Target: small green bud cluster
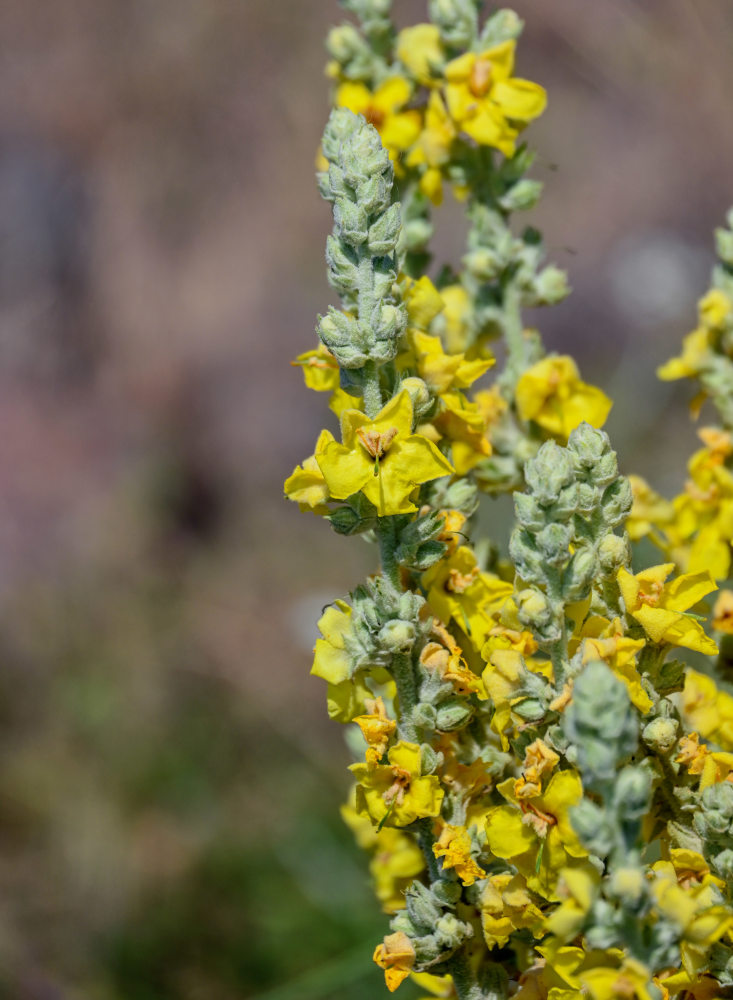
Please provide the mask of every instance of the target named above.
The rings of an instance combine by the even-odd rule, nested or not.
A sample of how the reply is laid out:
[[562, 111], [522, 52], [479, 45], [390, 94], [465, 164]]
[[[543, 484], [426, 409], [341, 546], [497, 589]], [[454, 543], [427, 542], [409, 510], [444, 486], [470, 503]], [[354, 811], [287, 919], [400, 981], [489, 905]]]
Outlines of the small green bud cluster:
[[541, 268], [545, 254], [541, 234], [529, 226], [520, 237], [515, 236], [507, 224], [506, 214], [512, 210], [532, 208], [541, 194], [541, 185], [522, 176], [531, 163], [512, 164], [511, 170], [505, 169], [495, 197], [496, 209], [481, 203], [472, 208], [467, 252], [463, 259], [471, 289], [476, 299], [474, 323], [479, 331], [503, 331], [510, 320], [506, 315], [503, 291], [509, 279], [519, 298], [519, 304], [526, 307], [554, 304], [563, 300], [570, 292], [565, 273], [552, 265]]
[[478, 36], [479, 9], [481, 5], [481, 0], [430, 0], [429, 7], [430, 19], [439, 29], [442, 42], [450, 49], [470, 50], [475, 46]]
[[420, 618], [420, 612], [425, 602], [421, 596], [412, 592], [400, 592], [395, 590], [386, 578], [379, 576], [358, 586], [352, 595], [352, 610], [350, 627], [343, 636], [344, 648], [349, 657], [351, 677], [361, 670], [390, 665], [395, 654], [409, 654], [417, 643], [423, 640], [427, 628]]
[[326, 255], [331, 285], [341, 293], [347, 307], [359, 315], [330, 308], [328, 314], [319, 320], [318, 335], [343, 369], [362, 369], [369, 361], [384, 365], [396, 356], [399, 340], [406, 326], [406, 313], [403, 305], [394, 299], [393, 288], [396, 277], [395, 251], [401, 228], [400, 204], [392, 203], [393, 169], [387, 151], [383, 148], [378, 132], [362, 118], [345, 109], [337, 109], [331, 113], [323, 138], [323, 154], [329, 162], [329, 170], [319, 175], [321, 195], [333, 204], [334, 232], [328, 241]]
[[632, 495], [628, 480], [619, 476], [616, 458], [606, 434], [584, 423], [573, 431], [565, 449], [553, 441], [547, 441], [525, 467], [526, 492], [514, 494], [517, 525], [510, 540], [510, 554], [521, 578], [532, 586], [519, 594], [519, 617], [545, 643], [557, 641], [563, 633], [565, 605], [587, 598], [592, 589], [615, 575], [619, 567], [629, 562], [628, 542], [614, 532], [623, 523], [631, 507]]
[[720, 227], [715, 232], [716, 251], [718, 256], [725, 267], [733, 270], [733, 208], [728, 213], [726, 219], [726, 228]]
[[729, 782], [721, 782], [709, 786], [703, 793], [693, 820], [693, 827], [703, 842], [704, 854], [715, 874], [726, 880], [730, 889], [733, 889], [733, 785]]
[[473, 935], [472, 925], [459, 919], [453, 911], [460, 897], [460, 888], [456, 882], [440, 879], [428, 887], [415, 880], [405, 892], [406, 909], [398, 913], [391, 922], [392, 930], [407, 933], [415, 949], [417, 962], [421, 967], [430, 966], [446, 960]]

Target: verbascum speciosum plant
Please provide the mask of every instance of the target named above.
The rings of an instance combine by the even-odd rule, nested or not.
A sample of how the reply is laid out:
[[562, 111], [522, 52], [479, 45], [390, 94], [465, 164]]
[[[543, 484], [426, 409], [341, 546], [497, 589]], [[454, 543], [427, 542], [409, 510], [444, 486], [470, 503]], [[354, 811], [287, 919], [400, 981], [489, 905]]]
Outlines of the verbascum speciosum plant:
[[[369, 856], [375, 891], [392, 925], [373, 953], [392, 992], [410, 975], [431, 996], [478, 1000], [518, 996], [522, 1000], [720, 998], [733, 988], [733, 700], [710, 677], [718, 648], [705, 629], [705, 599], [718, 588], [708, 568], [679, 560], [632, 569], [632, 540], [660, 527], [637, 509], [626, 531], [633, 495], [602, 426], [612, 404], [602, 391], [584, 382], [572, 357], [546, 354], [538, 333], [523, 326], [522, 309], [559, 301], [569, 292], [564, 273], [545, 263], [540, 233], [514, 225], [512, 216], [535, 205], [542, 187], [526, 176], [533, 159], [522, 139], [525, 127], [545, 109], [545, 92], [513, 72], [521, 20], [505, 9], [481, 21], [475, 0], [431, 0], [430, 21], [396, 32], [387, 0], [344, 0], [358, 21], [334, 29], [328, 38], [334, 104], [319, 151], [319, 187], [334, 213], [326, 250], [329, 278], [341, 301], [317, 322], [318, 344], [297, 359], [309, 388], [328, 392], [340, 433], [322, 430], [312, 454], [286, 480], [285, 494], [345, 536], [358, 535], [377, 544], [381, 570], [323, 612], [312, 672], [327, 682], [328, 714], [347, 726], [354, 783], [342, 815]], [[722, 234], [718, 290], [693, 353], [706, 394], [729, 407], [723, 307], [733, 235]], [[459, 270], [444, 265], [434, 283], [429, 277], [432, 210], [447, 191], [465, 204], [469, 242]], [[514, 492], [516, 524], [509, 540], [472, 537], [480, 492]], [[494, 377], [491, 344], [503, 341], [503, 369]], [[692, 651], [702, 672], [687, 670], [675, 651]], [[717, 469], [726, 469], [728, 453], [719, 441]]]

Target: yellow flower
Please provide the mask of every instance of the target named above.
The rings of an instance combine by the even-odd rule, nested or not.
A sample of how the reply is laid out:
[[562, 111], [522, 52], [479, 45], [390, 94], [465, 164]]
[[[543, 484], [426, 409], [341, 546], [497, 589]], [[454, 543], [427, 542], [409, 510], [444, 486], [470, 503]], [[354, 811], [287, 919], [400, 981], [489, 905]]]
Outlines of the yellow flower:
[[471, 839], [470, 835], [465, 827], [446, 824], [442, 829], [439, 839], [433, 846], [433, 852], [436, 858], [443, 858], [443, 870], [453, 868], [464, 886], [470, 886], [478, 879], [483, 878], [486, 873], [477, 863], [471, 854]]
[[566, 868], [561, 871], [559, 888], [562, 898], [561, 905], [547, 917], [545, 926], [548, 931], [563, 942], [568, 942], [575, 938], [581, 930], [596, 896], [600, 883], [600, 877], [591, 865], [586, 868]]
[[444, 976], [438, 976], [428, 973], [416, 973], [412, 972], [411, 977], [412, 981], [422, 989], [427, 989], [430, 993], [430, 997], [421, 998], [421, 1000], [432, 1000], [433, 997], [446, 998], [456, 998], [452, 977], [448, 975]]
[[721, 330], [733, 317], [733, 301], [722, 290], [713, 288], [701, 299], [698, 306], [700, 322], [706, 328], [710, 330]]
[[546, 108], [546, 92], [540, 85], [512, 77], [514, 65], [515, 41], [508, 41], [479, 53], [467, 53], [449, 62], [444, 69], [446, 100], [449, 112], [458, 127], [481, 145], [486, 145], [499, 149], [505, 156], [512, 156], [520, 127], [539, 116]]
[[573, 359], [568, 356], [551, 355], [543, 359], [522, 374], [516, 386], [516, 404], [521, 419], [534, 421], [551, 434], [566, 439], [574, 429], [584, 422], [598, 428], [604, 425], [612, 405], [611, 400], [599, 389], [581, 381], [578, 368]]
[[440, 292], [436, 288], [428, 276], [424, 275], [417, 280], [405, 278], [405, 289], [403, 293], [403, 299], [407, 313], [409, 327], [416, 327], [421, 330], [428, 330], [433, 320], [444, 310], [444, 302]]
[[415, 961], [415, 950], [408, 936], [402, 931], [385, 936], [383, 943], [379, 944], [375, 950], [372, 960], [385, 971], [385, 981], [390, 992], [394, 992], [409, 975]]
[[662, 564], [633, 575], [624, 568], [619, 569], [617, 580], [627, 612], [640, 623], [654, 643], [664, 643], [696, 650], [703, 653], [714, 655], [718, 652], [717, 645], [704, 631], [701, 625], [686, 612], [717, 587], [708, 571], [681, 575], [668, 583], [664, 582], [674, 568], [674, 564]]
[[347, 81], [338, 86], [335, 102], [336, 106], [345, 107], [358, 114], [362, 114], [379, 132], [383, 144], [394, 160], [414, 143], [420, 131], [421, 115], [418, 110], [403, 110], [411, 96], [412, 88], [409, 82], [403, 77], [396, 76], [385, 80], [373, 93], [361, 82]]
[[718, 689], [712, 678], [688, 669], [685, 679], [685, 684], [681, 697], [683, 713], [689, 722], [704, 738], [712, 741], [727, 751], [733, 751], [733, 696]]
[[486, 693], [481, 678], [471, 670], [464, 658], [460, 647], [450, 633], [438, 623], [434, 622], [432, 632], [440, 641], [430, 641], [423, 648], [420, 655], [420, 663], [429, 671], [437, 671], [443, 680], [451, 683], [457, 693], [465, 695], [476, 693], [481, 700], [486, 700]]
[[583, 626], [582, 657], [583, 666], [594, 660], [603, 660], [624, 684], [632, 702], [638, 710], [644, 714], [648, 713], [654, 703], [643, 686], [636, 664], [638, 653], [646, 644], [644, 639], [635, 640], [625, 636], [620, 619], [615, 619], [611, 622], [604, 618], [593, 616]]
[[396, 42], [396, 52], [399, 60], [419, 83], [426, 86], [436, 83], [439, 79], [444, 57], [439, 28], [434, 24], [421, 23], [399, 31]]
[[[418, 374], [426, 383], [434, 394], [439, 395], [451, 389], [462, 389], [470, 386], [494, 364], [494, 359], [466, 361], [464, 352], [453, 355], [445, 353], [440, 338], [423, 333], [417, 330], [410, 330], [408, 337]], [[483, 421], [481, 421], [481, 429], [483, 434]]]
[[357, 808], [368, 813], [373, 821], [399, 827], [408, 825], [416, 819], [422, 817], [433, 817], [439, 814], [444, 794], [436, 775], [421, 776], [421, 753], [419, 745], [400, 741], [388, 751], [389, 764], [372, 768], [365, 764], [352, 764], [350, 768], [360, 783], [357, 788]]
[[408, 167], [418, 169], [420, 175], [419, 186], [421, 191], [433, 204], [438, 205], [442, 202], [443, 193], [442, 189], [443, 169], [450, 161], [451, 148], [457, 135], [456, 128], [439, 93], [434, 90], [430, 95], [426, 109], [424, 126], [408, 155], [405, 162]]
[[352, 659], [347, 649], [347, 641], [352, 632], [352, 608], [344, 601], [338, 600], [328, 607], [318, 622], [318, 627], [322, 637], [316, 640], [314, 651], [315, 655], [311, 673], [333, 684], [338, 684], [350, 678], [352, 674]]
[[665, 530], [674, 520], [674, 508], [673, 504], [654, 491], [642, 477], [631, 474], [628, 478], [632, 489], [633, 499], [633, 506], [626, 523], [626, 528], [632, 541], [636, 541], [652, 533], [657, 529]]
[[733, 911], [722, 903], [722, 897], [716, 885], [710, 880], [697, 884], [690, 884], [685, 887], [679, 884], [677, 873], [672, 864], [657, 861], [653, 866], [654, 878], [652, 890], [658, 910], [663, 917], [677, 927], [682, 937], [680, 952], [685, 971], [692, 976], [704, 969], [710, 947], [727, 933], [733, 925]]
[[318, 348], [300, 354], [291, 364], [302, 368], [306, 386], [316, 391], [333, 391], [339, 387], [339, 368], [338, 363], [332, 354], [323, 344], [319, 344]]
[[382, 906], [383, 912], [394, 913], [404, 908], [404, 891], [415, 877], [425, 869], [425, 859], [419, 846], [412, 837], [395, 829], [386, 826], [376, 834], [377, 842], [369, 867], [376, 895]]
[[413, 879], [425, 869], [425, 860], [421, 849], [411, 836], [395, 828], [387, 827], [377, 830], [368, 816], [358, 813], [356, 809], [356, 786], [353, 786], [348, 802], [341, 807], [342, 818], [354, 835], [358, 846], [372, 854], [369, 866], [376, 894], [384, 912], [393, 913], [404, 908], [404, 891]]
[[431, 609], [438, 619], [444, 622], [454, 621], [467, 632], [474, 645], [480, 649], [494, 623], [490, 617], [494, 610], [499, 610], [513, 592], [513, 585], [503, 581], [491, 574], [480, 572], [475, 555], [469, 547], [461, 546], [448, 558], [442, 560], [423, 574], [422, 583], [427, 592], [427, 598]]
[[323, 430], [317, 441], [314, 455], [304, 459], [302, 466], [298, 465], [291, 475], [287, 478], [284, 484], [285, 495], [288, 499], [298, 502], [300, 509], [304, 512], [311, 511], [316, 514], [323, 514], [329, 512], [325, 502], [329, 500], [329, 490], [318, 462], [318, 456], [323, 453], [327, 445], [335, 440], [332, 434], [327, 430]]
[[491, 446], [486, 434], [487, 422], [478, 405], [469, 401], [461, 391], [454, 390], [443, 393], [440, 397], [440, 410], [432, 422], [442, 436], [451, 442], [451, 454], [456, 473], [463, 476], [483, 459], [491, 454]]
[[426, 437], [412, 433], [413, 409], [409, 393], [405, 390], [388, 402], [373, 421], [357, 410], [346, 410], [341, 417], [343, 445], [332, 440], [315, 456], [332, 498], [344, 499], [360, 491], [375, 505], [379, 516], [388, 516], [418, 510], [408, 497], [417, 485], [453, 473], [452, 465]]
[[470, 338], [471, 299], [466, 290], [461, 284], [453, 284], [441, 287], [440, 292], [444, 305], [443, 311], [437, 324], [442, 339], [446, 349], [449, 353], [469, 352]]
[[391, 737], [396, 729], [396, 721], [391, 719], [387, 715], [382, 697], [377, 698], [366, 702], [367, 714], [355, 717], [353, 721], [358, 725], [367, 744], [366, 755], [367, 765], [376, 766], [386, 752]]
[[701, 370], [707, 356], [709, 347], [709, 335], [707, 329], [700, 327], [684, 337], [682, 354], [671, 359], [657, 369], [656, 375], [660, 380], [671, 381], [683, 378], [691, 378], [696, 376]]
[[487, 946], [491, 949], [504, 946], [514, 931], [527, 929], [536, 937], [540, 937], [544, 931], [544, 915], [534, 902], [522, 876], [518, 874], [502, 873], [490, 876], [486, 883], [479, 905], [481, 913], [482, 927]]
[[722, 590], [719, 595], [714, 606], [711, 624], [715, 630], [729, 635], [733, 635], [733, 592], [729, 590]]
[[713, 345], [713, 336], [721, 331], [733, 317], [733, 302], [721, 289], [711, 289], [698, 303], [699, 321], [698, 327], [684, 338], [682, 354], [669, 360], [657, 370], [657, 376], [663, 380], [674, 380], [687, 377], [694, 377], [701, 373], [706, 363], [709, 351]]
[[507, 749], [509, 744], [505, 734], [512, 722], [511, 706], [517, 701], [523, 675], [528, 672], [520, 651], [512, 649], [498, 649], [491, 653], [489, 662], [482, 675], [484, 685], [494, 705], [491, 727], [501, 736], [503, 750]]
[[[486, 823], [486, 834], [490, 849], [496, 856], [510, 861], [526, 879], [529, 887], [551, 901], [558, 898], [556, 888], [561, 869], [573, 866], [573, 860], [586, 858], [588, 853], [581, 844], [571, 824], [569, 814], [571, 808], [579, 802], [583, 794], [581, 779], [575, 771], [567, 770], [554, 773], [543, 794], [528, 800], [521, 800], [518, 808], [514, 805], [497, 806], [488, 811]], [[498, 787], [501, 793], [512, 799], [514, 779], [509, 779]]]
[[580, 972], [579, 977], [594, 1000], [619, 1000], [623, 998], [642, 1000], [656, 1000], [657, 993], [653, 988], [652, 977], [649, 969], [637, 960], [626, 957], [619, 968], [602, 967]]
[[559, 755], [540, 739], [536, 739], [526, 748], [522, 775], [514, 783], [514, 793], [517, 799], [526, 799], [533, 798], [541, 794], [542, 782], [542, 776], [551, 772], [560, 760]]

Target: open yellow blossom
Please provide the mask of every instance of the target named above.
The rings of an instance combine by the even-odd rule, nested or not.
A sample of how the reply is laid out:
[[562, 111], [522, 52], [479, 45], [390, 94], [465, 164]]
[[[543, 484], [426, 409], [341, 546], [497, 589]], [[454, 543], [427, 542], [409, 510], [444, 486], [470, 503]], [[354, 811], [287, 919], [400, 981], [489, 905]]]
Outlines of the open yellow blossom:
[[635, 640], [625, 636], [621, 620], [615, 619], [611, 622], [604, 618], [594, 616], [583, 625], [582, 660], [583, 666], [595, 660], [601, 660], [607, 664], [624, 684], [632, 702], [639, 711], [645, 714], [652, 708], [653, 701], [643, 686], [636, 664], [638, 653], [646, 644], [644, 639]]
[[568, 356], [551, 355], [538, 362], [522, 374], [516, 386], [516, 404], [521, 419], [534, 421], [550, 433], [566, 440], [572, 431], [584, 421], [597, 428], [603, 427], [613, 403], [601, 390], [582, 381], [575, 361]]
[[378, 945], [373, 956], [373, 961], [385, 971], [385, 981], [390, 992], [394, 992], [409, 975], [416, 958], [415, 950], [409, 938], [404, 932], [399, 931], [385, 937], [383, 942]]
[[360, 491], [376, 506], [379, 517], [415, 511], [418, 507], [408, 498], [417, 485], [453, 473], [453, 467], [431, 441], [421, 435], [412, 433], [413, 413], [412, 403], [408, 392], [404, 391], [388, 402], [373, 421], [357, 410], [345, 410], [341, 420], [343, 445], [332, 440], [315, 456], [332, 498], [344, 499]]
[[366, 755], [367, 765], [376, 766], [386, 752], [391, 737], [396, 729], [396, 721], [391, 719], [387, 715], [384, 703], [381, 697], [366, 702], [367, 713], [353, 719], [360, 729], [367, 744]]
[[522, 678], [528, 671], [520, 651], [512, 649], [499, 649], [491, 653], [489, 662], [482, 675], [485, 687], [494, 705], [494, 712], [491, 724], [492, 729], [500, 735], [503, 749], [507, 749], [509, 744], [506, 734], [512, 722], [511, 706], [517, 701]]
[[[494, 807], [487, 813], [486, 832], [489, 848], [496, 856], [509, 860], [526, 879], [529, 887], [551, 901], [558, 898], [556, 888], [562, 868], [573, 867], [573, 860], [587, 858], [588, 852], [581, 844], [570, 821], [570, 809], [580, 801], [583, 793], [581, 779], [575, 771], [567, 770], [554, 773], [543, 794], [528, 800], [520, 800], [517, 806], [511, 804]], [[513, 778], [498, 786], [502, 793], [511, 799], [513, 795]]]
[[[407, 334], [418, 375], [424, 380], [434, 394], [441, 395], [451, 389], [461, 389], [468, 388], [494, 364], [494, 358], [467, 361], [464, 353], [451, 355], [445, 352], [440, 338], [423, 333], [417, 330], [412, 330]], [[481, 434], [485, 428], [481, 421]]]
[[658, 908], [663, 917], [678, 927], [682, 937], [680, 952], [683, 966], [688, 975], [694, 975], [702, 970], [710, 947], [724, 936], [733, 925], [733, 910], [722, 902], [722, 897], [716, 885], [710, 880], [696, 884], [680, 885], [674, 865], [658, 861], [653, 867], [655, 877], [652, 883], [652, 891]]
[[421, 113], [416, 110], [404, 110], [412, 94], [412, 88], [408, 80], [398, 75], [385, 80], [373, 93], [363, 82], [345, 81], [338, 88], [335, 101], [336, 106], [345, 107], [358, 114], [362, 114], [379, 132], [383, 144], [392, 158], [396, 158], [413, 144], [419, 134], [421, 125]]
[[696, 377], [704, 368], [712, 341], [712, 335], [721, 330], [725, 324], [733, 320], [733, 302], [721, 289], [711, 289], [698, 304], [699, 326], [684, 338], [682, 354], [669, 360], [657, 370], [657, 377], [666, 381]]
[[559, 755], [540, 739], [537, 739], [527, 747], [521, 777], [515, 781], [514, 792], [517, 799], [526, 799], [533, 798], [541, 794], [542, 786], [542, 777], [552, 771], [559, 761]]
[[600, 875], [590, 866], [583, 868], [566, 868], [561, 871], [558, 890], [561, 896], [561, 905], [548, 916], [545, 925], [547, 930], [557, 938], [566, 943], [574, 939], [580, 932], [597, 894], [600, 884]]
[[419, 845], [406, 833], [398, 829], [386, 826], [377, 831], [368, 815], [358, 813], [356, 807], [356, 786], [354, 786], [347, 803], [341, 807], [342, 818], [354, 835], [359, 847], [372, 853], [369, 868], [374, 884], [375, 892], [384, 912], [393, 914], [404, 907], [404, 891], [413, 879], [425, 869], [425, 859]]
[[404, 892], [414, 878], [425, 869], [425, 859], [419, 846], [412, 838], [396, 829], [386, 826], [376, 834], [377, 842], [369, 867], [373, 881], [375, 893], [385, 913], [395, 913], [404, 908]]
[[708, 571], [682, 575], [665, 584], [666, 579], [674, 569], [674, 564], [662, 564], [633, 575], [622, 567], [617, 575], [617, 579], [627, 612], [640, 623], [654, 643], [665, 643], [714, 655], [718, 652], [716, 643], [707, 636], [699, 622], [686, 613], [717, 587]]
[[470, 835], [465, 827], [446, 824], [443, 828], [439, 838], [433, 846], [433, 852], [436, 858], [443, 858], [443, 870], [453, 868], [464, 886], [470, 886], [478, 879], [483, 878], [486, 873], [475, 860], [470, 852], [472, 844]]
[[434, 204], [439, 205], [443, 200], [443, 169], [450, 161], [451, 148], [457, 136], [457, 130], [439, 93], [434, 90], [430, 95], [426, 109], [424, 125], [416, 141], [407, 155], [405, 162], [408, 167], [417, 168], [420, 177], [419, 182], [420, 191]]
[[484, 937], [489, 948], [502, 947], [508, 942], [511, 935], [515, 930], [529, 930], [534, 936], [539, 937], [544, 933], [544, 915], [534, 901], [523, 877], [518, 874], [503, 873], [488, 877], [480, 901], [480, 907]]
[[683, 713], [690, 724], [704, 738], [712, 741], [727, 751], [733, 751], [733, 696], [719, 689], [712, 678], [688, 669], [685, 679], [685, 684], [681, 697]]
[[302, 368], [304, 378], [306, 386], [316, 391], [333, 391], [338, 388], [340, 379], [338, 362], [323, 344], [319, 343], [318, 348], [300, 354], [291, 364]]
[[711, 622], [712, 626], [715, 630], [729, 635], [733, 635], [733, 592], [729, 590], [722, 590], [719, 595], [714, 606]]
[[428, 329], [433, 321], [444, 309], [444, 302], [442, 296], [428, 276], [424, 275], [416, 280], [407, 277], [403, 278], [404, 284], [403, 300], [407, 311], [408, 321], [408, 327], [424, 331]]
[[452, 683], [457, 693], [465, 695], [476, 693], [482, 701], [486, 699], [486, 693], [481, 678], [471, 670], [466, 662], [460, 647], [448, 630], [434, 621], [432, 632], [438, 641], [427, 642], [420, 654], [420, 663], [429, 671], [437, 671], [443, 680]]
[[463, 393], [457, 390], [443, 392], [440, 398], [440, 410], [432, 422], [442, 436], [451, 442], [451, 454], [456, 473], [463, 476], [492, 452], [492, 448], [486, 434], [487, 422], [479, 406], [474, 402], [469, 401]]
[[327, 445], [335, 440], [332, 434], [327, 430], [323, 430], [318, 437], [314, 454], [303, 461], [284, 482], [284, 490], [287, 498], [298, 503], [302, 512], [311, 511], [317, 514], [328, 513], [326, 502], [329, 498], [329, 490], [318, 462], [318, 456], [323, 453]]
[[633, 499], [633, 506], [625, 527], [632, 541], [636, 541], [653, 533], [659, 529], [663, 530], [673, 522], [675, 514], [673, 504], [654, 491], [642, 477], [632, 474], [628, 478], [632, 489]]
[[337, 684], [348, 679], [352, 673], [352, 660], [347, 648], [347, 640], [352, 631], [352, 609], [345, 601], [337, 600], [325, 610], [318, 623], [318, 627], [322, 637], [316, 640], [314, 651], [315, 655], [311, 673], [331, 683]]
[[456, 1000], [457, 996], [453, 982], [452, 977], [448, 975], [444, 976], [439, 976], [428, 973], [411, 973], [411, 980], [422, 989], [428, 990], [431, 996], [419, 998], [422, 1000], [431, 1000], [435, 997], [444, 998], [449, 998], [449, 1000]]
[[699, 736], [695, 731], [686, 736], [682, 737], [679, 742], [679, 752], [674, 761], [684, 765], [690, 774], [700, 776], [700, 792], [704, 790], [711, 785], [725, 780], [733, 781], [733, 753], [722, 751], [712, 751], [705, 745], [699, 744]]
[[538, 84], [512, 77], [515, 53], [515, 41], [507, 41], [479, 53], [469, 52], [449, 62], [444, 69], [446, 81], [445, 95], [449, 113], [458, 127], [478, 143], [499, 149], [506, 156], [513, 156], [519, 128], [540, 115], [546, 107], [546, 91]]
[[627, 956], [619, 967], [613, 968], [607, 966], [581, 971], [579, 976], [593, 1000], [615, 1000], [636, 998], [636, 1000], [656, 1000], [657, 993], [653, 988], [651, 972], [644, 964]]
[[439, 82], [441, 68], [444, 62], [444, 54], [439, 29], [435, 24], [421, 23], [401, 30], [397, 36], [396, 45], [397, 57], [415, 79], [422, 85], [429, 86]]
[[407, 825], [419, 817], [433, 817], [439, 814], [444, 793], [436, 775], [421, 775], [421, 751], [417, 744], [400, 741], [388, 751], [388, 764], [371, 767], [366, 764], [352, 764], [350, 768], [360, 783], [357, 787], [357, 808], [368, 813], [375, 823], [399, 827]]
[[513, 592], [513, 585], [501, 580], [496, 575], [480, 572], [473, 550], [466, 546], [461, 546], [447, 559], [442, 560], [423, 574], [422, 583], [427, 592], [428, 602], [435, 616], [445, 623], [453, 620], [467, 632], [474, 645], [480, 649], [494, 624], [490, 614], [500, 609]]
[[452, 354], [463, 352], [472, 357], [473, 353], [471, 349], [471, 315], [472, 309], [471, 298], [462, 284], [452, 284], [441, 287], [440, 292], [444, 307], [436, 326], [447, 351]]

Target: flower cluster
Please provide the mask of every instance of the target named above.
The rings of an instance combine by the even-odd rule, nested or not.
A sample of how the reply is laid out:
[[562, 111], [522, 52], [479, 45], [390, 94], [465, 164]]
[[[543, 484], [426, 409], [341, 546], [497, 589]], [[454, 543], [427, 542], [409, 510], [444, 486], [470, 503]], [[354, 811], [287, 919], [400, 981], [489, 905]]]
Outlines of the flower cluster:
[[[334, 211], [326, 254], [330, 282], [341, 301], [317, 321], [318, 344], [296, 359], [310, 388], [328, 393], [340, 432], [325, 430], [285, 484], [285, 495], [344, 535], [359, 535], [378, 546], [381, 570], [322, 613], [312, 672], [327, 682], [328, 714], [351, 729], [353, 789], [342, 813], [370, 860], [376, 892], [392, 925], [373, 953], [391, 992], [410, 976], [431, 995], [466, 1000], [511, 996], [527, 1000], [712, 998], [733, 987], [733, 697], [709, 675], [719, 647], [706, 629], [707, 600], [729, 571], [733, 475], [728, 368], [733, 360], [733, 233], [721, 230], [715, 288], [701, 305], [701, 325], [661, 376], [697, 378], [722, 415], [723, 428], [705, 431], [684, 496], [668, 503], [639, 478], [624, 478], [603, 426], [612, 403], [601, 390], [584, 382], [572, 357], [546, 354], [538, 332], [523, 326], [522, 309], [557, 302], [569, 292], [564, 274], [545, 262], [541, 236], [529, 226], [517, 233], [511, 216], [536, 204], [541, 185], [525, 176], [533, 160], [518, 136], [546, 106], [543, 88], [513, 75], [520, 18], [503, 9], [481, 24], [477, 0], [430, 0], [430, 21], [396, 32], [387, 0], [343, 0], [358, 21], [335, 28], [327, 39], [335, 100], [319, 153], [319, 189]], [[432, 209], [447, 184], [464, 203], [470, 229], [460, 269], [444, 266], [434, 281], [428, 275]], [[513, 491], [516, 524], [509, 540], [472, 539], [481, 495]], [[733, 631], [733, 593], [721, 592], [711, 622], [723, 646]], [[632, 568], [633, 543], [649, 535], [661, 546], [668, 562]], [[504, 363], [497, 375], [491, 344], [502, 339]], [[676, 654], [696, 654], [701, 672], [688, 670]]]

